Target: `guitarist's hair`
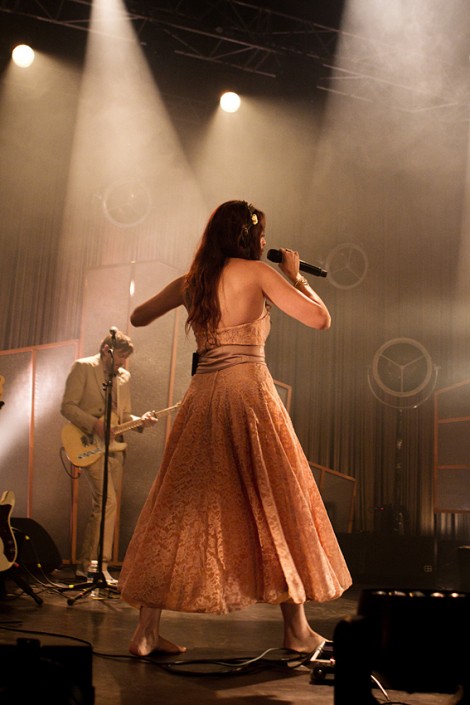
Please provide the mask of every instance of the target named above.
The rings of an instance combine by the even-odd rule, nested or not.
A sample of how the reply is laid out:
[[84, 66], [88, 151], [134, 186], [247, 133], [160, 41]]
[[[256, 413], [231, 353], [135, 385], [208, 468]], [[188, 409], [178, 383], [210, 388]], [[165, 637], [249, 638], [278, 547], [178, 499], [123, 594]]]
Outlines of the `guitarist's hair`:
[[111, 347], [117, 350], [125, 352], [129, 355], [134, 351], [134, 346], [130, 338], [119, 330], [118, 330], [113, 334], [109, 334], [101, 341], [100, 348], [100, 355], [103, 351], [105, 346]]

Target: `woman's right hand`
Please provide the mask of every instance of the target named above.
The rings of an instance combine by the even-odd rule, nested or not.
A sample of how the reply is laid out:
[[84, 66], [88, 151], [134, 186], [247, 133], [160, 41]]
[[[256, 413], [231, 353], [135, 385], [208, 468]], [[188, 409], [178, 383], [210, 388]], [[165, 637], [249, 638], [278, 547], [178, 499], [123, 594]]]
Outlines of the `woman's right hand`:
[[284, 248], [280, 248], [283, 256], [282, 260], [279, 264], [280, 269], [289, 280], [294, 284], [297, 279], [299, 272], [300, 258], [298, 252], [290, 249]]

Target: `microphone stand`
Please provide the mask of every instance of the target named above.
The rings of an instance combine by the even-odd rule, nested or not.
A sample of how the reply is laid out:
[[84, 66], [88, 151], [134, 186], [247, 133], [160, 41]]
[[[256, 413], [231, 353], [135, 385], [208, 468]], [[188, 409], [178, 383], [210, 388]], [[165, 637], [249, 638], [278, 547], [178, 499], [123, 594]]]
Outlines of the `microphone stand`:
[[111, 363], [107, 381], [104, 382], [105, 396], [105, 445], [103, 475], [101, 515], [98, 555], [98, 569], [91, 582], [76, 596], [67, 600], [67, 605], [72, 605], [78, 600], [87, 595], [95, 589], [107, 589], [111, 591], [118, 592], [115, 587], [109, 586], [103, 572], [103, 560], [104, 538], [107, 497], [108, 491], [108, 477], [109, 451], [111, 432], [112, 395], [114, 372], [114, 360], [115, 330], [111, 328], [112, 340], [112, 345], [109, 350], [111, 358]]

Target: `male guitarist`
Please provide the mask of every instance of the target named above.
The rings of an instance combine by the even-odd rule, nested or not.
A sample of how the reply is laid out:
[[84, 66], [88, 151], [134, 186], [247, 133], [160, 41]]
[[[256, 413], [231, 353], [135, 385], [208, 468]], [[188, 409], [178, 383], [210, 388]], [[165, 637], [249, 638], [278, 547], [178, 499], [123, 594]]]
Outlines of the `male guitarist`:
[[[112, 378], [112, 414], [119, 424], [139, 418], [131, 415], [130, 373], [126, 368], [126, 361], [135, 349], [130, 338], [113, 327], [101, 343], [99, 351], [96, 355], [76, 360], [73, 364], [67, 378], [61, 406], [61, 414], [92, 440], [97, 439], [104, 443], [106, 411], [105, 405], [107, 388]], [[77, 578], [86, 578], [90, 561], [98, 559], [103, 492], [104, 454], [100, 453], [95, 461], [88, 465], [84, 471], [91, 489], [92, 508], [84, 533], [76, 572]], [[109, 443], [107, 497], [104, 527], [102, 565], [102, 571], [108, 585], [114, 585], [118, 582], [108, 572], [108, 563], [112, 556], [113, 539], [117, 512], [117, 497], [121, 484], [124, 461], [124, 451], [112, 449], [112, 433]], [[141, 418], [140, 430], [157, 422], [152, 412], [148, 411]]]

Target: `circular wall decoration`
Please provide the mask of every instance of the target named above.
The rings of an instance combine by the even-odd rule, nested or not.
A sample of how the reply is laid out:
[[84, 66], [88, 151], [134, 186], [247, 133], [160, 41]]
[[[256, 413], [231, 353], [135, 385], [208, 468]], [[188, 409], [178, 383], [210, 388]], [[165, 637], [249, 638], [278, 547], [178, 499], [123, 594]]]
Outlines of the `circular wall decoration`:
[[344, 243], [337, 246], [329, 253], [326, 263], [326, 268], [328, 272], [329, 281], [335, 286], [342, 289], [349, 289], [358, 286], [364, 279], [367, 273], [368, 267], [368, 259], [363, 249], [358, 245], [351, 243]]
[[411, 400], [411, 406], [416, 406], [427, 398], [434, 389], [437, 378], [437, 371], [428, 352], [422, 344], [412, 338], [397, 338], [384, 343], [376, 352], [373, 358], [369, 384], [374, 395], [382, 402], [391, 397], [397, 400], [396, 406], [407, 406]]
[[105, 192], [102, 203], [105, 214], [113, 223], [121, 227], [128, 227], [137, 225], [143, 221], [149, 213], [151, 206], [151, 202], [150, 195], [147, 188], [143, 182], [137, 179], [128, 179], [112, 184]]

